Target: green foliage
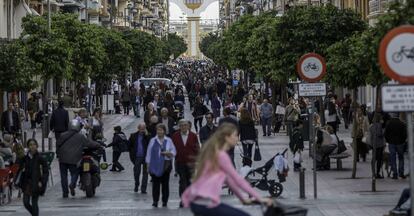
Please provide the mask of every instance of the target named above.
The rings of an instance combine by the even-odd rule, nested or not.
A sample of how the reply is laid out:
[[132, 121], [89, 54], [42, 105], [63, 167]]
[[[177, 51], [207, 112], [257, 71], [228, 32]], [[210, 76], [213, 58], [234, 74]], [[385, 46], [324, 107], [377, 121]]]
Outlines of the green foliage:
[[367, 80], [367, 76], [371, 71], [371, 61], [370, 57], [372, 56], [371, 47], [372, 45], [371, 36], [368, 31], [361, 34], [356, 34], [344, 40], [334, 44], [327, 49], [327, 65], [328, 71], [326, 79], [334, 86], [346, 87], [351, 89], [355, 89], [366, 84]]
[[290, 77], [296, 73], [295, 67], [298, 60], [304, 53], [313, 52], [326, 56], [326, 51], [329, 46], [350, 36], [357, 32], [362, 31], [367, 27], [366, 23], [360, 19], [359, 15], [350, 10], [341, 10], [331, 5], [320, 7], [295, 7], [289, 10], [285, 15], [281, 17], [280, 21], [276, 27], [276, 34], [279, 41], [274, 49], [277, 54], [277, 61], [274, 61], [272, 76], [274, 77], [283, 76], [286, 72]]
[[163, 62], [166, 60], [165, 49], [165, 44], [158, 38], [148, 33], [136, 30], [132, 30], [128, 31], [125, 31], [123, 37], [132, 48], [131, 58], [131, 62], [132, 70], [136, 73], [140, 73], [145, 70], [159, 62]]
[[168, 54], [168, 58], [171, 55], [173, 55], [175, 59], [176, 58], [180, 56], [182, 54], [187, 50], [187, 46], [183, 38], [174, 33], [175, 34], [169, 33], [167, 38], [163, 38], [165, 39], [163, 40], [166, 45], [166, 54]]
[[378, 60], [378, 55], [379, 45], [382, 39], [386, 34], [387, 32], [396, 27], [409, 24], [414, 25], [414, 1], [406, 1], [406, 3], [404, 4], [396, 2], [392, 4], [387, 13], [378, 18], [378, 22], [370, 31], [372, 38], [372, 43], [371, 50], [372, 54], [371, 59], [371, 64], [372, 70], [367, 79], [369, 83], [376, 86], [381, 84], [387, 81], [388, 79], [383, 73], [379, 65]]
[[209, 53], [208, 50], [208, 49], [213, 43], [218, 41], [219, 39], [218, 33], [216, 32], [210, 32], [210, 33], [203, 37], [200, 42], [199, 47], [201, 52], [206, 56], [211, 59], [212, 59], [213, 53]]
[[18, 41], [13, 41], [13, 42], [2, 44], [0, 46], [0, 77], [3, 77], [0, 80], [0, 89], [10, 92], [23, 90], [28, 91], [36, 86], [37, 82], [33, 80], [35, 73], [33, 66], [33, 62], [27, 57], [25, 47]]
[[98, 34], [97, 38], [103, 46], [104, 52], [105, 53], [104, 58], [101, 69], [98, 71], [94, 71], [91, 75], [92, 79], [101, 81], [124, 78], [130, 67], [130, 57], [132, 50], [131, 46], [124, 40], [121, 33], [117, 31], [113, 30], [109, 30], [102, 27], [97, 27], [96, 25], [95, 30]]
[[39, 75], [45, 80], [52, 78], [65, 78], [70, 76], [72, 67], [71, 57], [72, 59], [72, 48], [69, 43], [61, 33], [53, 30], [48, 34], [46, 18], [37, 16], [27, 16], [23, 18], [23, 23], [22, 25], [24, 30], [20, 39], [25, 46], [27, 56], [33, 63], [33, 67], [37, 75]]
[[274, 49], [277, 45], [278, 41], [277, 39], [276, 30], [275, 26], [278, 24], [279, 20], [278, 18], [267, 16], [261, 25], [253, 30], [252, 34], [248, 41], [245, 48], [251, 51], [247, 55], [247, 60], [251, 66], [251, 69], [256, 72], [256, 77], [262, 77], [266, 76], [269, 72], [273, 70], [271, 62], [275, 61], [277, 58], [274, 54]]

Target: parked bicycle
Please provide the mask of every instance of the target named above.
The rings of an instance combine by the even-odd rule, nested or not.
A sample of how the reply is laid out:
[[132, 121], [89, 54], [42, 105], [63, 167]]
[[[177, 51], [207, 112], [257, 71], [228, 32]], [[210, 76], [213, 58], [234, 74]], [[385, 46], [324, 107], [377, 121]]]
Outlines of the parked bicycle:
[[394, 53], [393, 52], [392, 59], [394, 63], [401, 63], [404, 58], [405, 57], [414, 61], [414, 47], [410, 49], [409, 48], [405, 48], [405, 46], [401, 46], [401, 50]]

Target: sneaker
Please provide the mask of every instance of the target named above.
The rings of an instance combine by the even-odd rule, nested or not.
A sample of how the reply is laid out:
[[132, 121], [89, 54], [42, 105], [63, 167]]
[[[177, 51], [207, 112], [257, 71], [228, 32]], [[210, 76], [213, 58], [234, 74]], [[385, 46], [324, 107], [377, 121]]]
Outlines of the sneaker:
[[158, 203], [154, 203], [151, 205], [155, 208], [158, 208]]
[[162, 206], [163, 207], [167, 207], [167, 203], [163, 203]]
[[183, 203], [181, 201], [179, 204], [179, 208], [183, 208]]
[[376, 175], [376, 179], [384, 179], [384, 177], [382, 175], [378, 174]]
[[134, 188], [134, 192], [137, 193], [138, 192], [138, 188], [137, 184]]
[[63, 197], [64, 198], [68, 198], [68, 194], [63, 194], [62, 198]]
[[147, 192], [145, 191], [140, 192], [143, 194], [147, 194]]

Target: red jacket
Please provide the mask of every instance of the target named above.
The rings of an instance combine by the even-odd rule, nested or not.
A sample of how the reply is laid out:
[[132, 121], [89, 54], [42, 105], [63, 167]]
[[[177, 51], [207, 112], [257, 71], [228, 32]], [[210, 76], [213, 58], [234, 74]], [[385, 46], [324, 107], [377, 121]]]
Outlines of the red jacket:
[[176, 131], [171, 137], [176, 149], [177, 153], [175, 159], [177, 164], [193, 165], [198, 154], [200, 147], [198, 139], [196, 134], [190, 131], [187, 140], [186, 145], [184, 145], [181, 135], [181, 131]]

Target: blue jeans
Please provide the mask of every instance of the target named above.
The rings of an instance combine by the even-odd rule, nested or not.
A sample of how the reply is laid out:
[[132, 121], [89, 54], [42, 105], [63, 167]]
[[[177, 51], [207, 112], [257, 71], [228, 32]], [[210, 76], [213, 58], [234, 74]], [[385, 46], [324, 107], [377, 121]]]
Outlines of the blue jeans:
[[61, 183], [63, 195], [68, 195], [69, 191], [68, 190], [68, 171], [70, 172], [71, 178], [70, 186], [72, 187], [76, 187], [76, 184], [78, 179], [79, 173], [79, 169], [76, 165], [63, 163], [59, 163], [60, 174], [61, 178]]
[[[398, 175], [403, 176], [404, 174], [404, 155], [405, 145], [402, 144], [398, 145], [393, 144], [389, 144], [390, 159], [391, 165], [391, 169], [393, 173], [393, 176], [397, 176]], [[398, 172], [397, 169], [397, 155], [398, 157]]]
[[263, 117], [262, 116], [261, 120], [263, 132], [264, 135], [269, 135], [270, 137], [271, 133], [272, 121], [272, 117], [265, 118]]
[[190, 208], [191, 206], [191, 210], [195, 215], [200, 216], [249, 216], [249, 214], [243, 211], [238, 209], [222, 203], [217, 206], [212, 208], [208, 208], [207, 206], [191, 203]]

